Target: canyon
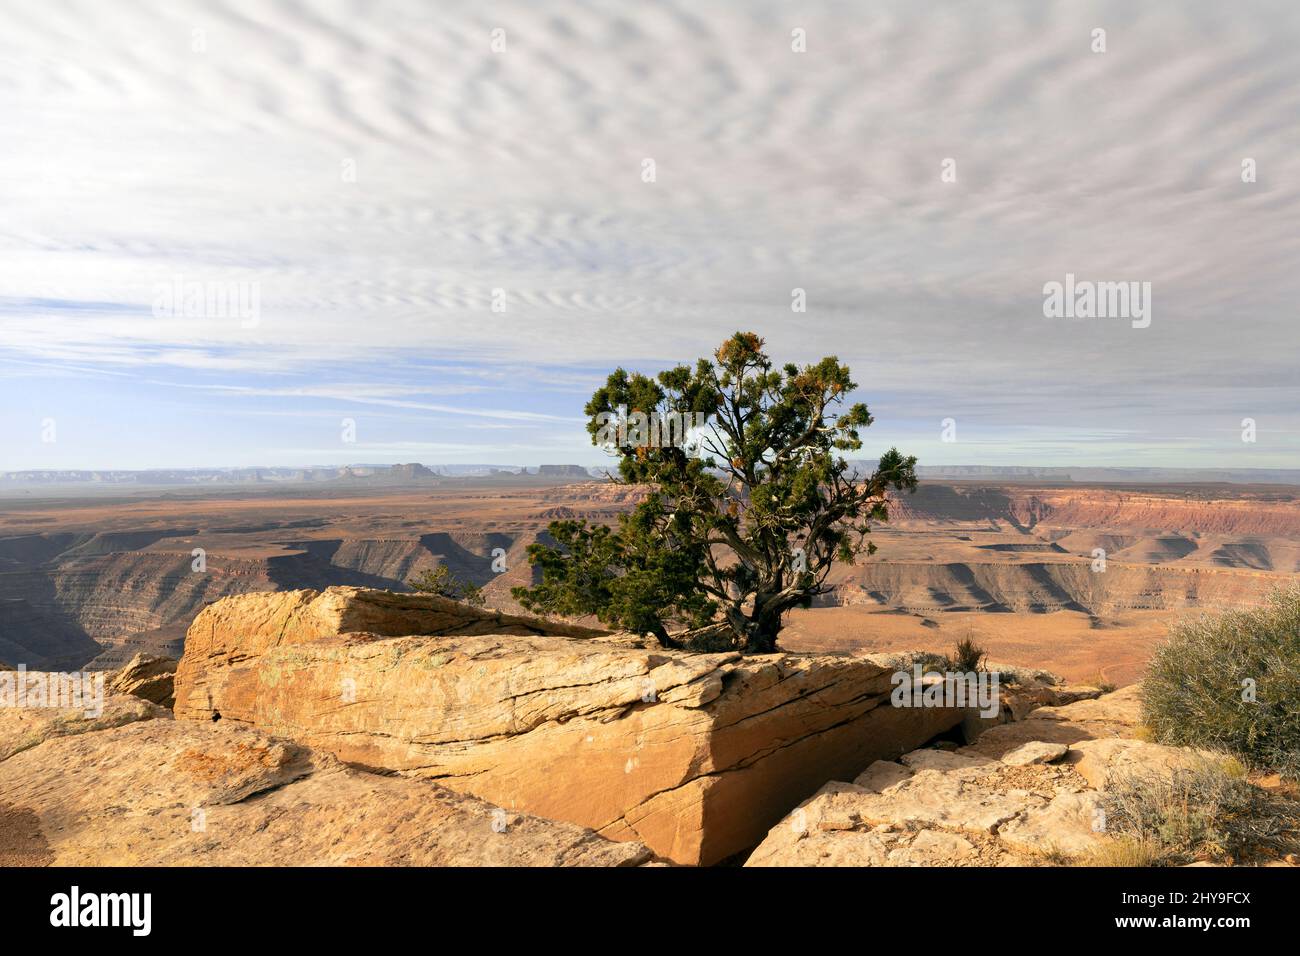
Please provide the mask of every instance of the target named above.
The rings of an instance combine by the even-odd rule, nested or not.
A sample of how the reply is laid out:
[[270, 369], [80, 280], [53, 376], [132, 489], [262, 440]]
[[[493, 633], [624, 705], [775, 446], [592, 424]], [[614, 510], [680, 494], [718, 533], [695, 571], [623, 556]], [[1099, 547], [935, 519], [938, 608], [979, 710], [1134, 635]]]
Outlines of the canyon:
[[[525, 551], [557, 517], [611, 522], [638, 499], [638, 490], [599, 481], [578, 481], [566, 474], [439, 477], [381, 487], [363, 484], [193, 489], [115, 487], [88, 494], [7, 493], [0, 503], [0, 659], [38, 668], [119, 667], [138, 652], [181, 657], [187, 625], [205, 606], [223, 597], [251, 592], [349, 586], [403, 591], [412, 574], [440, 564], [484, 588], [489, 607], [518, 612], [509, 588], [532, 581]], [[974, 636], [1002, 661], [1054, 669], [1071, 680], [1135, 681], [1150, 648], [1175, 616], [1256, 604], [1268, 589], [1300, 572], [1300, 492], [1294, 486], [1228, 485], [1135, 486], [923, 480], [919, 490], [896, 501], [891, 522], [872, 533], [880, 552], [832, 574], [833, 591], [788, 617], [782, 647], [820, 653], [914, 648], [945, 652], [961, 637]], [[494, 552], [505, 557], [501, 574], [492, 570]]]

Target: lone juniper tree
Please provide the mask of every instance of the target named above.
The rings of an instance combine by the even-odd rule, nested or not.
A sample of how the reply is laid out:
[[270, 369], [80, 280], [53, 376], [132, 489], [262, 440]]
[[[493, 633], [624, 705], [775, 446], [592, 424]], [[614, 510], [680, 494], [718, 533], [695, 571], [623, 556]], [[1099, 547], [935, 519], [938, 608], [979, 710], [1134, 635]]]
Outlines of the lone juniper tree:
[[871, 521], [888, 521], [887, 491], [916, 489], [915, 459], [890, 449], [871, 475], [857, 475], [839, 453], [861, 448], [859, 432], [874, 421], [864, 404], [843, 405], [855, 387], [848, 368], [832, 356], [803, 368], [790, 364], [775, 370], [759, 335], [737, 332], [708, 359], [662, 371], [655, 379], [618, 368], [585, 406], [593, 442], [618, 457], [618, 482], [643, 488], [645, 497], [613, 527], [572, 520], [552, 522], [548, 531], [556, 546], [536, 542], [527, 549], [531, 562], [542, 570], [540, 584], [512, 591], [528, 609], [561, 614], [595, 614], [606, 624], [655, 635], [664, 646], [773, 652], [784, 614], [824, 592], [832, 565], [876, 551], [868, 536]]

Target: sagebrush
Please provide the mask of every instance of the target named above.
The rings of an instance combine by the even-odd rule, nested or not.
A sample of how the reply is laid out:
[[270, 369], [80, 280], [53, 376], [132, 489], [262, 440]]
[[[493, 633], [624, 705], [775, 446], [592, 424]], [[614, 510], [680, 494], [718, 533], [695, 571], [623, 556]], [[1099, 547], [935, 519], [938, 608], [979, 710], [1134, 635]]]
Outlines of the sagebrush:
[[417, 593], [430, 593], [478, 607], [485, 606], [485, 598], [480, 587], [470, 582], [462, 581], [445, 566], [440, 565], [431, 569], [425, 569], [408, 581], [408, 585]]
[[1163, 743], [1232, 751], [1252, 768], [1277, 771], [1292, 779], [1300, 779], [1300, 584], [1273, 592], [1263, 607], [1180, 622], [1171, 629], [1169, 640], [1153, 655], [1143, 687], [1143, 715], [1155, 739]]
[[1300, 805], [1254, 785], [1247, 778], [1244, 766], [1230, 759], [1208, 758], [1198, 764], [1165, 772], [1157, 771], [1133, 773], [1110, 782], [1100, 804], [1105, 813], [1107, 832], [1119, 842], [1106, 862], [1117, 866], [1116, 857], [1126, 855], [1141, 862], [1132, 865], [1181, 865], [1198, 860], [1239, 863], [1270, 859], [1297, 849], [1300, 832]]

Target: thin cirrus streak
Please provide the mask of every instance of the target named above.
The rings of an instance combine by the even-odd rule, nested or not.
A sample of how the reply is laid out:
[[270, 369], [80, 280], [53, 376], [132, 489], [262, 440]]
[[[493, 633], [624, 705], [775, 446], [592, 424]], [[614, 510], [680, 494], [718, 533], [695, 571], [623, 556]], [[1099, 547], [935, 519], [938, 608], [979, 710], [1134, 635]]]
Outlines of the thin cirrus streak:
[[[226, 2], [214, 3], [45, 3], [0, 11], [0, 110], [6, 134], [6, 175], [0, 178], [0, 363], [33, 362], [132, 373], [71, 411], [58, 408], [65, 391], [24, 374], [23, 422], [3, 426], [18, 468], [75, 450], [41, 448], [28, 419], [90, 415], [108, 394], [125, 424], [161, 405], [230, 421], [206, 447], [169, 441], [181, 457], [312, 444], [249, 431], [246, 413], [272, 401], [330, 410], [384, 402], [386, 385], [412, 391], [381, 437], [395, 445], [405, 429], [437, 430], [495, 410], [528, 409], [527, 427], [566, 437], [592, 381], [615, 364], [652, 368], [705, 354], [736, 327], [760, 330], [777, 356], [809, 361], [834, 352], [855, 369], [882, 433], [937, 461], [961, 453], [938, 443], [938, 420], [954, 415], [994, 458], [1049, 464], [1034, 452], [1120, 464], [1143, 452], [1087, 436], [1134, 432], [1161, 464], [1216, 464], [1244, 415], [1266, 422], [1252, 465], [1284, 466], [1300, 448], [1294, 363], [1297, 237], [1300, 14], [1292, 3], [932, 3], [696, 4]], [[1043, 284], [1066, 275], [1152, 282], [1156, 316], [1147, 330], [1110, 320], [1049, 321], [1042, 316]], [[156, 313], [157, 288], [172, 282], [256, 285], [260, 319]], [[479, 370], [516, 369], [495, 393], [438, 403], [437, 392]], [[301, 383], [368, 383], [370, 392], [264, 394]], [[791, 312], [791, 289], [807, 290], [808, 312]], [[956, 159], [957, 182], [940, 182], [940, 162]], [[1258, 161], [1258, 182], [1240, 181], [1245, 157]], [[1089, 49], [1094, 28], [1107, 29], [1107, 52]], [[791, 51], [792, 29], [806, 30], [807, 53]], [[641, 181], [643, 159], [656, 161], [656, 182]], [[485, 433], [482, 459], [506, 444]], [[505, 30], [506, 50], [490, 49], [494, 28]], [[573, 383], [566, 391], [541, 384], [556, 374]]]

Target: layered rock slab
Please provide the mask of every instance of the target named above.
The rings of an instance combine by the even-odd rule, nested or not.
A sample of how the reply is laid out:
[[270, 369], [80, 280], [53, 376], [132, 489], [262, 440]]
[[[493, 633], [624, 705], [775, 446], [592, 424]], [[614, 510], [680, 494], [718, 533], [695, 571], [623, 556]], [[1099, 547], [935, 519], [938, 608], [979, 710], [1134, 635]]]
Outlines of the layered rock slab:
[[311, 603], [382, 600], [327, 593], [271, 607], [267, 594], [227, 599], [196, 618], [177, 677], [177, 717], [245, 724], [331, 752], [347, 763], [426, 777], [506, 807], [581, 824], [613, 838], [641, 840], [663, 857], [682, 863], [712, 863], [754, 846], [787, 811], [828, 779], [851, 778], [875, 760], [895, 758], [959, 723], [964, 713], [954, 708], [894, 708], [889, 701], [893, 668], [862, 658], [677, 653], [628, 636], [479, 633], [479, 624], [434, 636], [388, 637], [383, 633], [328, 634], [328, 629], [374, 619], [345, 612], [329, 616], [307, 609]]
[[305, 643], [346, 633], [364, 633], [380, 636], [505, 634], [514, 635], [560, 635], [578, 638], [598, 636], [606, 632], [533, 617], [509, 615], [477, 608], [431, 594], [408, 594], [351, 587], [330, 587], [323, 591], [309, 590], [255, 593], [224, 599], [207, 606], [195, 617], [186, 634], [185, 652], [175, 674], [177, 717], [197, 716], [197, 711], [211, 711], [211, 701], [204, 700], [208, 673], [253, 658], [275, 647]]
[[50, 739], [0, 763], [0, 854], [7, 865], [224, 865], [626, 866], [648, 862], [652, 855], [642, 844], [611, 842], [580, 826], [513, 813], [425, 781], [375, 775], [347, 768], [334, 758], [248, 728], [163, 719]]
[[929, 748], [904, 755], [899, 762], [877, 762], [850, 783], [830, 782], [771, 831], [745, 864], [755, 866], [857, 865], [868, 866], [1020, 865], [1086, 858], [1106, 842], [1103, 793], [1129, 776], [1169, 775], [1216, 757], [1190, 748], [1162, 746], [1134, 738], [1140, 731], [1141, 686], [1137, 685], [1102, 696], [1036, 708], [1022, 720], [987, 728], [973, 744], [952, 752]]
[[[131, 695], [110, 692], [102, 681], [99, 686], [102, 697], [95, 699], [88, 697], [77, 707], [29, 706], [0, 705], [0, 762], [53, 738], [78, 735], [120, 726], [138, 721], [170, 716], [169, 712], [156, 704]], [[8, 682], [8, 687], [13, 688], [18, 681], [43, 682], [60, 679], [65, 675], [40, 672], [0, 672], [0, 682]]]
[[175, 659], [141, 653], [136, 655], [123, 667], [109, 676], [106, 686], [111, 692], [135, 696], [167, 708], [174, 707], [174, 676], [178, 663]]
[[1141, 684], [1135, 684], [1094, 699], [1082, 699], [1060, 706], [1041, 706], [1032, 710], [1021, 720], [990, 727], [962, 751], [998, 759], [1030, 742], [1073, 745], [1081, 741], [1115, 738], [1130, 738], [1137, 733], [1141, 720]]

